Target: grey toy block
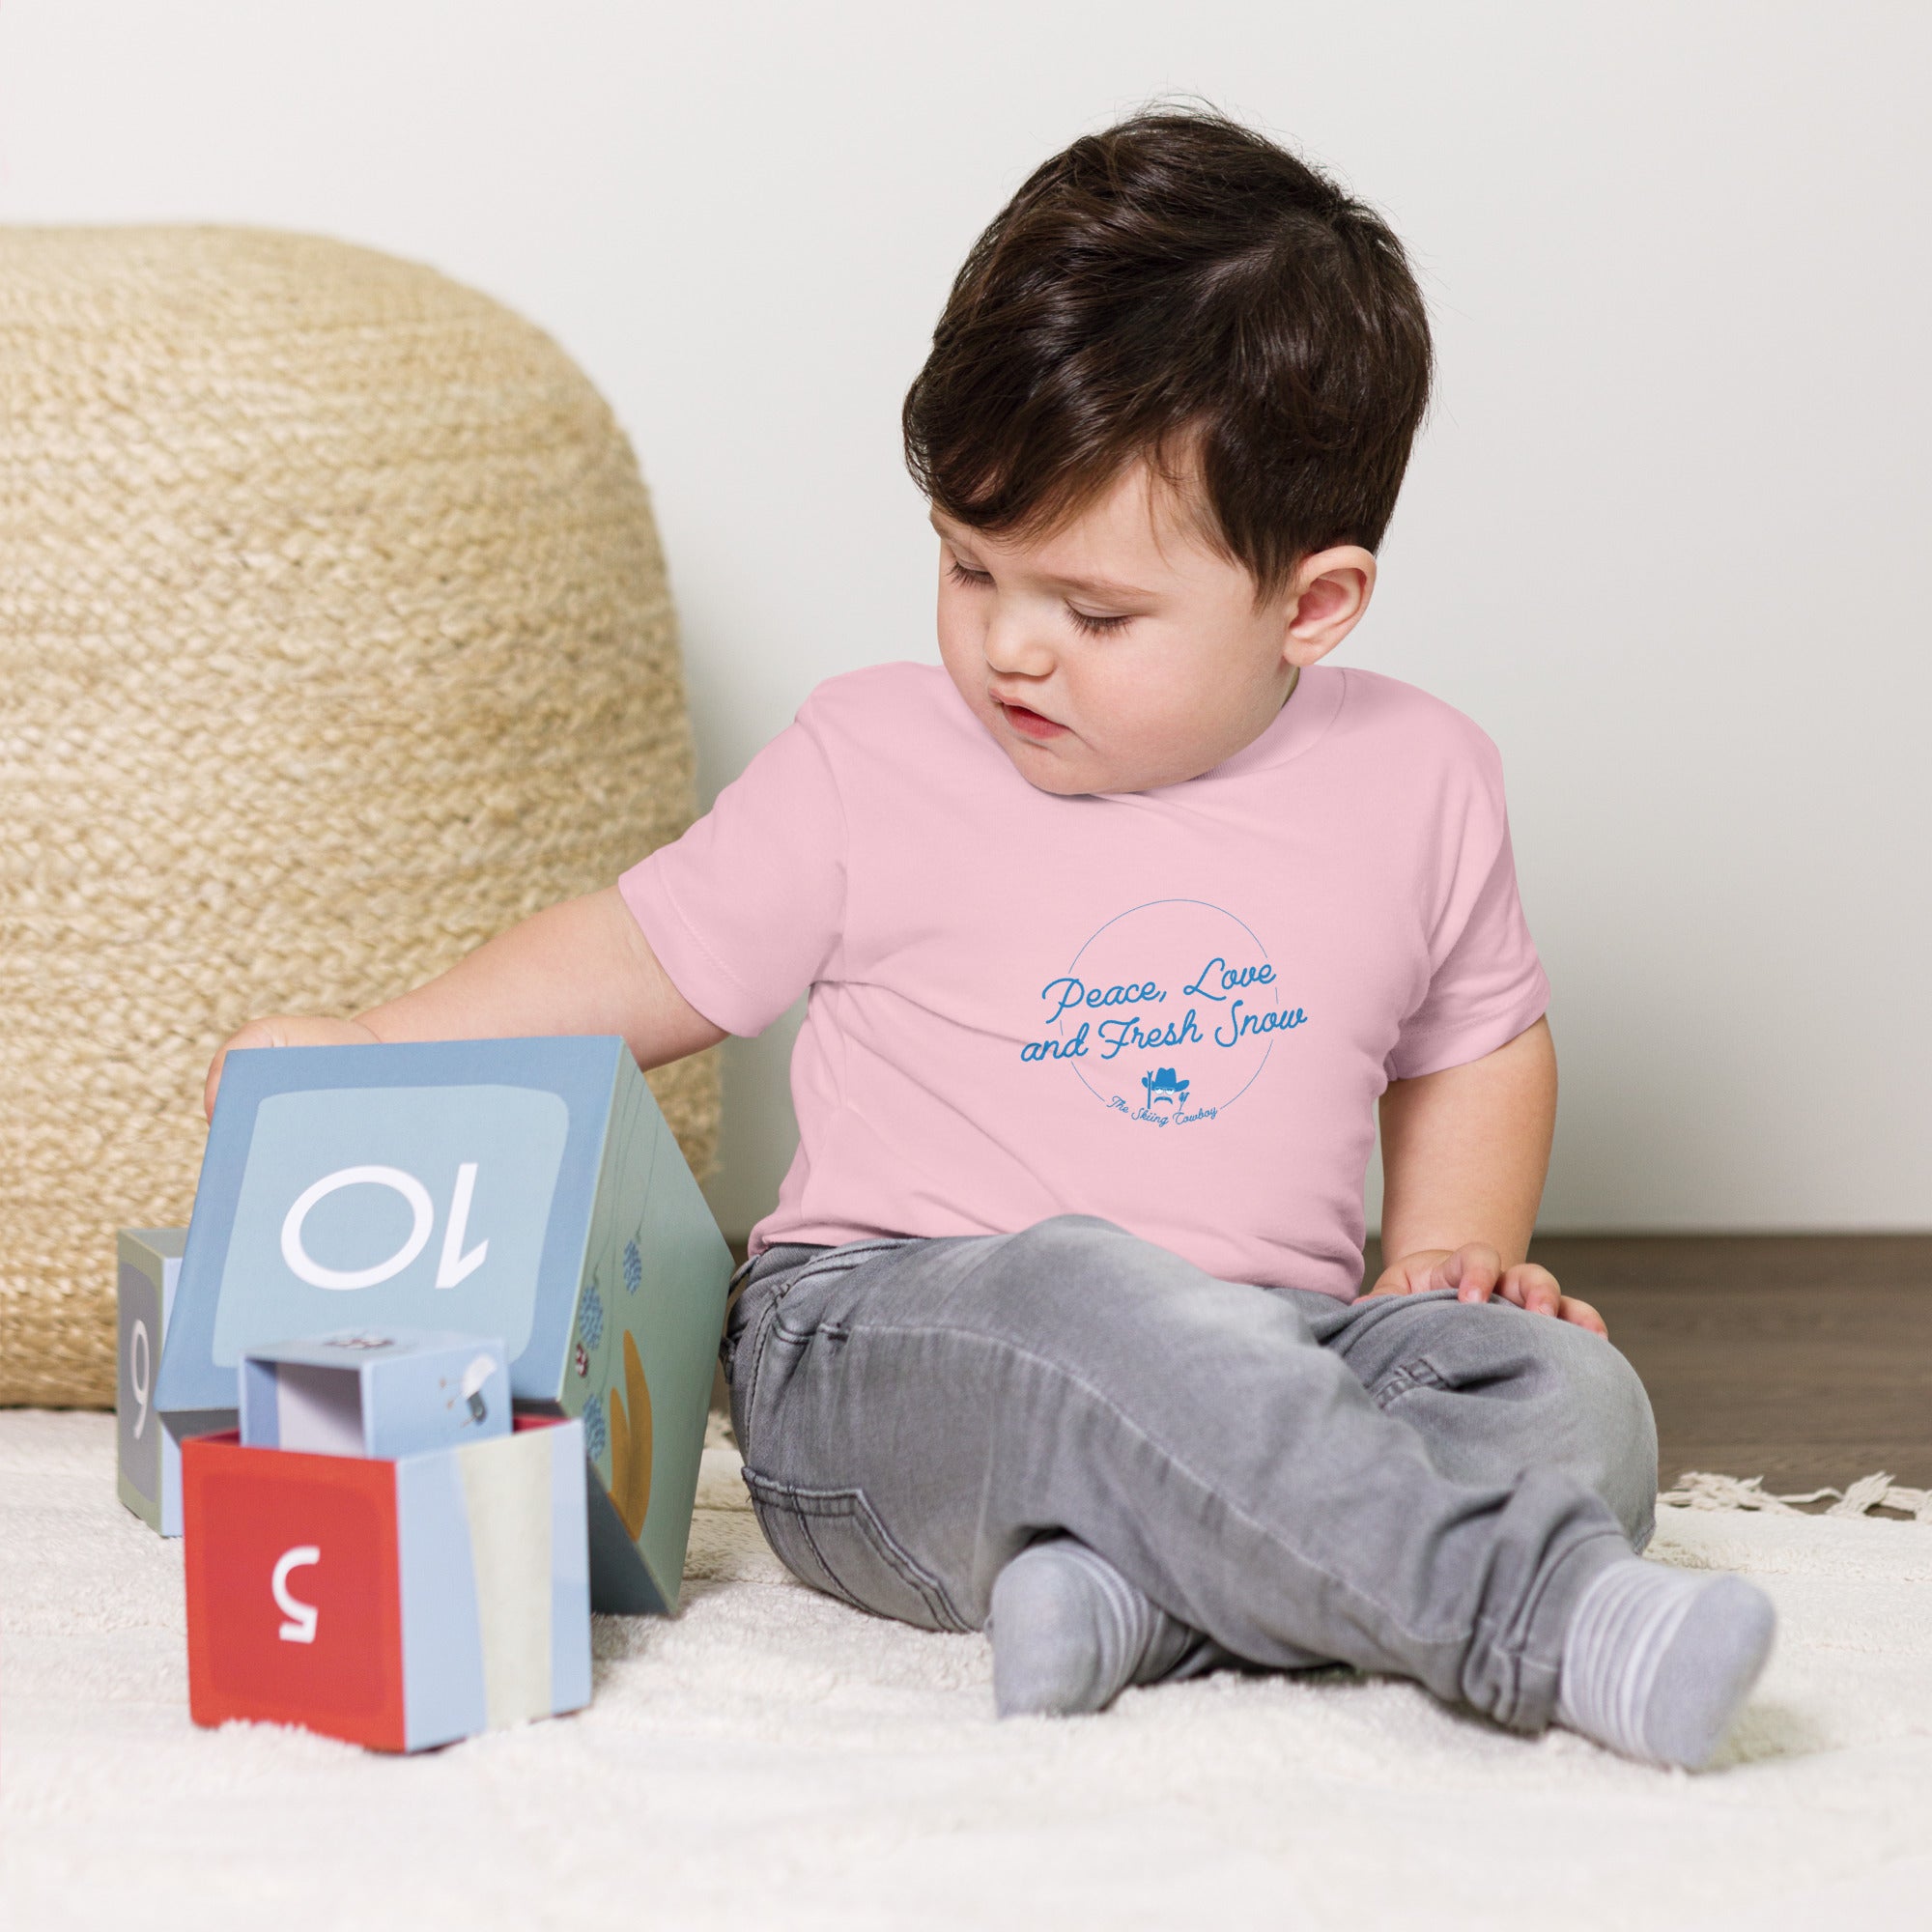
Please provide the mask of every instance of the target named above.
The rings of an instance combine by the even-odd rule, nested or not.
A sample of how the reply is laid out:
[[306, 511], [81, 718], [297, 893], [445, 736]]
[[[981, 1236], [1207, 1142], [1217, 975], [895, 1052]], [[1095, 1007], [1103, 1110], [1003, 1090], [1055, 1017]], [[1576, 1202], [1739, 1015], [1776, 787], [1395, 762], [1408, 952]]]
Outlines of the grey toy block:
[[117, 1238], [118, 1293], [116, 1406], [118, 1452], [118, 1493], [127, 1507], [163, 1536], [182, 1534], [180, 1447], [183, 1437], [220, 1426], [221, 1414], [187, 1411], [163, 1417], [154, 1397], [167, 1321], [171, 1316], [186, 1235], [185, 1229], [120, 1230]]

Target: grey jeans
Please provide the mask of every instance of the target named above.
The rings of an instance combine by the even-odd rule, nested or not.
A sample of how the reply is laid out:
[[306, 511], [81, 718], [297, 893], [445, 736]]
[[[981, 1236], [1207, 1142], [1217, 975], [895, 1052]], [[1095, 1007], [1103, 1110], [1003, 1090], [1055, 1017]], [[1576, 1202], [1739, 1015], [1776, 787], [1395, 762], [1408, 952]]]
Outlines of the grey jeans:
[[1065, 1214], [1011, 1235], [769, 1248], [742, 1269], [723, 1350], [752, 1504], [771, 1547], [800, 1579], [863, 1609], [941, 1631], [982, 1628], [998, 1572], [1035, 1539], [1070, 1533], [1106, 1558], [1156, 1604], [1237, 1660], [1286, 1669], [1331, 1662], [1404, 1675], [1522, 1731], [1549, 1721], [1564, 1633], [1577, 1595], [1596, 1573], [1649, 1539], [1657, 1476], [1655, 1425], [1639, 1378], [1611, 1345], [1580, 1329], [1499, 1303], [1463, 1305], [1447, 1293], [1358, 1300], [1229, 1284], [1104, 1220]]

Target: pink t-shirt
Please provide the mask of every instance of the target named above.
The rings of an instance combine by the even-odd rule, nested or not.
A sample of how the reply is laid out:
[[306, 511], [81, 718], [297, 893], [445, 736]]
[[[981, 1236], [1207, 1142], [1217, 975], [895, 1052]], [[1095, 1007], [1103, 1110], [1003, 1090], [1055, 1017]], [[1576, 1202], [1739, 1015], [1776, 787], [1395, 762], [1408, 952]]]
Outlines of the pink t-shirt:
[[756, 1035], [810, 988], [790, 1069], [800, 1144], [774, 1208], [752, 1233], [753, 1253], [781, 1240], [834, 1244], [880, 1234], [945, 1236], [1016, 1231], [1063, 1211], [1100, 1215], [1230, 1281], [1357, 1294], [1376, 1099], [1388, 1081], [1472, 1061], [1506, 1043], [1545, 1011], [1548, 988], [1519, 906], [1497, 751], [1468, 720], [1414, 688], [1364, 670], [1314, 668], [1262, 735], [1209, 774], [1150, 792], [1059, 796], [1025, 781], [937, 666], [895, 662], [827, 680], [691, 830], [623, 875], [620, 891], [672, 981], [697, 1010], [732, 1035]]

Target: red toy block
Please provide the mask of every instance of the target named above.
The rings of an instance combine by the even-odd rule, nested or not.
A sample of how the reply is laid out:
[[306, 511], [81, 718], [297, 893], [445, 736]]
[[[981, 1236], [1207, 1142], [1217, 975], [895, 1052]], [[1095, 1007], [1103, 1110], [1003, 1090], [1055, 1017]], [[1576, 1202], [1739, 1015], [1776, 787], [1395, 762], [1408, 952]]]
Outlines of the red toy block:
[[590, 1698], [587, 1494], [582, 1424], [559, 1418], [519, 1418], [512, 1432], [390, 1460], [242, 1445], [235, 1432], [192, 1438], [183, 1449], [190, 1710], [195, 1722], [210, 1726], [236, 1719], [293, 1723], [377, 1748], [408, 1752], [583, 1706]]
[[297, 1723], [379, 1748], [406, 1748], [395, 1467], [389, 1463], [240, 1447], [237, 1433], [191, 1439], [183, 1452], [191, 1716], [201, 1725], [241, 1719]]

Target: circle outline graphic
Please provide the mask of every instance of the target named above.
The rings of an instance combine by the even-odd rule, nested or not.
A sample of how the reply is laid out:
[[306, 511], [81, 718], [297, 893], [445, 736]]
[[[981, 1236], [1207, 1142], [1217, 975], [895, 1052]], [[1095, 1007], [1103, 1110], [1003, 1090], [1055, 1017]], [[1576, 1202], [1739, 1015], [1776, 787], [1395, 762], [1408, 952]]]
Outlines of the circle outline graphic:
[[[1266, 948], [1247, 923], [1219, 904], [1192, 897], [1173, 896], [1142, 902], [1116, 915], [1095, 930], [1073, 956], [1066, 970], [1072, 973], [1085, 953], [1116, 923], [1141, 911], [1162, 905], [1192, 905], [1201, 906], [1232, 921], [1245, 932], [1257, 947], [1264, 963], [1272, 963]], [[1266, 1065], [1275, 1042], [1269, 1038], [1261, 1060], [1247, 1081], [1226, 1101], [1217, 1103], [1216, 1113], [1231, 1105], [1246, 1093]], [[1108, 1097], [1095, 1089], [1076, 1063], [1072, 1070], [1094, 1096], [1108, 1105]]]

